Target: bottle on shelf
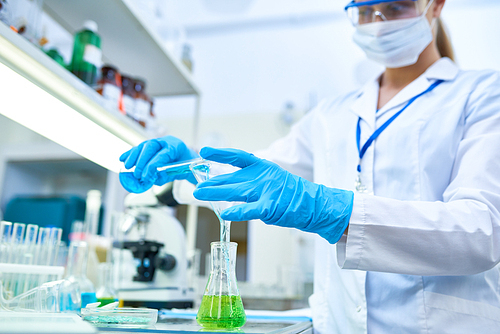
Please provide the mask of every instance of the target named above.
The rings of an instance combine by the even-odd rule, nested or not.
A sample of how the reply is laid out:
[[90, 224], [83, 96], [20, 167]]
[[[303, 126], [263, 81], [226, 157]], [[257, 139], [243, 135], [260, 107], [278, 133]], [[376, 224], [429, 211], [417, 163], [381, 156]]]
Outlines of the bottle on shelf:
[[122, 89], [121, 78], [120, 74], [116, 68], [108, 65], [102, 67], [101, 72], [101, 76], [98, 82], [97, 86], [96, 91], [103, 96], [106, 101], [106, 106], [111, 109], [115, 109], [119, 108], [119, 102], [121, 98], [122, 93]]
[[191, 48], [189, 44], [185, 44], [184, 43], [182, 56], [181, 60], [183, 64], [187, 67], [190, 72], [192, 72], [193, 68], [193, 63], [191, 55]]
[[97, 92], [103, 96], [106, 101], [106, 106], [111, 109], [119, 109], [119, 105], [122, 93], [122, 89], [121, 78], [120, 74], [116, 68], [110, 65], [106, 65], [101, 68], [101, 77], [97, 83]]
[[152, 109], [152, 102], [148, 95], [146, 94], [145, 89], [146, 85], [144, 80], [136, 78], [134, 83], [135, 99], [135, 110], [134, 114], [136, 118], [136, 120], [141, 126], [146, 127], [147, 124], [150, 118], [150, 114]]
[[0, 0], [0, 21], [5, 23], [5, 24], [10, 26], [11, 24], [11, 11], [10, 6], [7, 0]]
[[97, 33], [97, 23], [89, 20], [85, 22], [82, 30], [76, 33], [74, 41], [74, 45], [71, 66], [71, 71], [84, 82], [93, 87], [95, 87], [97, 83], [98, 70], [101, 66], [102, 57], [101, 46], [101, 41], [100, 37]]
[[122, 74], [122, 99], [123, 107], [125, 114], [135, 120], [136, 119], [135, 114], [135, 99], [134, 80], [130, 77]]
[[52, 48], [45, 52], [50, 58], [51, 58], [59, 64], [64, 67], [66, 67], [64, 60], [62, 56], [56, 48]]
[[43, 10], [42, 11], [43, 4], [43, 0], [20, 1], [18, 0], [2, 0], [3, 5], [7, 5], [7, 10], [10, 6], [10, 24], [12, 28], [29, 41], [35, 45], [40, 46], [39, 42], [41, 33], [40, 26]]

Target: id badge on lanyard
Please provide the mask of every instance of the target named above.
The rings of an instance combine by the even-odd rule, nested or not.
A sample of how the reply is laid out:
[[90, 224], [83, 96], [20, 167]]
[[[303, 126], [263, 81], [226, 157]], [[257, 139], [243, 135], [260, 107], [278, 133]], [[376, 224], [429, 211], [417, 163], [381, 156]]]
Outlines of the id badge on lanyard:
[[373, 192], [370, 192], [368, 189], [362, 182], [361, 172], [358, 172], [355, 181], [355, 188], [356, 192], [360, 193], [369, 194], [373, 195]]
[[416, 100], [423, 95], [430, 92], [445, 80], [437, 80], [425, 91], [415, 96], [411, 99], [408, 102], [402, 109], [395, 114], [381, 126], [373, 133], [362, 147], [360, 146], [361, 128], [360, 126], [361, 118], [358, 118], [356, 136], [357, 145], [359, 156], [359, 162], [357, 166], [357, 175], [355, 181], [355, 189], [357, 193], [373, 194], [373, 191], [369, 191], [367, 187], [362, 183], [361, 162], [363, 157], [367, 150], [373, 142], [394, 120], [406, 109]]

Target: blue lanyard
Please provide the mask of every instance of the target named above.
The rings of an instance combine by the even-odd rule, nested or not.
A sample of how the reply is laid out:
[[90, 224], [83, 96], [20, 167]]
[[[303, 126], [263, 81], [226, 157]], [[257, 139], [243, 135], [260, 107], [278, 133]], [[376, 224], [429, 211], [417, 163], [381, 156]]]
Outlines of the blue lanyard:
[[375, 139], [406, 109], [416, 100], [423, 95], [430, 92], [445, 80], [438, 80], [432, 84], [428, 89], [410, 99], [406, 105], [398, 112], [395, 114], [373, 133], [363, 146], [364, 147], [360, 148], [360, 141], [361, 129], [360, 124], [361, 118], [358, 119], [356, 136], [358, 152], [359, 152], [359, 162], [357, 167], [357, 171], [361, 173], [361, 161], [363, 157], [367, 150]]

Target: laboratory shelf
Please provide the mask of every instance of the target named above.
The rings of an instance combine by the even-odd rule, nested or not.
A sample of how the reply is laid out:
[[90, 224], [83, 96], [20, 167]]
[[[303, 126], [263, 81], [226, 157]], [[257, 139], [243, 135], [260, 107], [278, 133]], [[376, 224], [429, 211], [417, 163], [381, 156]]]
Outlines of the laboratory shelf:
[[200, 95], [200, 91], [194, 82], [189, 71], [180, 61], [173, 56], [159, 36], [146, 21], [144, 17], [136, 14], [133, 9], [133, 0], [91, 0], [79, 1], [57, 0], [44, 0], [44, 11], [60, 24], [64, 28], [73, 34], [80, 30], [85, 20], [94, 20], [98, 25], [98, 33], [101, 37], [101, 46], [105, 59], [118, 68], [120, 72], [146, 79], [148, 94], [152, 96], [187, 95]]
[[[109, 132], [131, 145], [136, 145], [145, 140], [149, 137], [146, 131], [138, 124], [127, 116], [120, 113], [118, 109], [107, 109], [104, 98], [94, 90], [48, 56], [41, 50], [0, 22], [0, 61], [16, 72], [58, 99]], [[13, 92], [3, 90], [2, 94], [19, 94], [17, 88], [12, 87]], [[65, 124], [64, 126], [75, 126], [75, 124]], [[43, 112], [43, 106], [40, 106], [41, 112]]]

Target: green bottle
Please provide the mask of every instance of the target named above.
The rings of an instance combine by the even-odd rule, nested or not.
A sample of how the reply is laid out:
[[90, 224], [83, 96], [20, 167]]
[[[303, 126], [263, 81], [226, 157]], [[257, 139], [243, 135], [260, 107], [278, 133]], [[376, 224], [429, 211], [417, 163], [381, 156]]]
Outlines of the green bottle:
[[97, 24], [93, 21], [86, 21], [84, 24], [83, 29], [75, 35], [73, 52], [71, 64], [71, 71], [84, 82], [93, 87], [95, 87], [97, 83], [97, 77], [98, 71], [101, 65], [102, 56], [101, 47], [101, 40], [97, 32]]
[[58, 51], [57, 49], [53, 48], [45, 52], [48, 56], [54, 60], [59, 64], [64, 67], [66, 67], [64, 60], [62, 56]]

